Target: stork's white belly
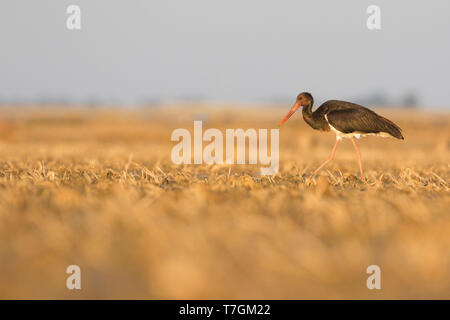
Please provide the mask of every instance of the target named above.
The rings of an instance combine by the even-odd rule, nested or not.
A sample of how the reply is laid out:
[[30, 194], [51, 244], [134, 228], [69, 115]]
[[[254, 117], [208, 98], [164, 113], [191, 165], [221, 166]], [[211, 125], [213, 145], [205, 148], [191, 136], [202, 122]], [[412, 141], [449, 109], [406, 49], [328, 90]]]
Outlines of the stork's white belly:
[[335, 132], [337, 141], [338, 140], [342, 140], [344, 138], [348, 138], [348, 139], [352, 138], [359, 139], [363, 137], [373, 135], [371, 136], [386, 137], [390, 137], [392, 136], [388, 133], [384, 132], [376, 133], [359, 133], [355, 132], [351, 133], [345, 133], [341, 132], [332, 126], [328, 121], [327, 115], [325, 115], [325, 118], [329, 126], [333, 132]]

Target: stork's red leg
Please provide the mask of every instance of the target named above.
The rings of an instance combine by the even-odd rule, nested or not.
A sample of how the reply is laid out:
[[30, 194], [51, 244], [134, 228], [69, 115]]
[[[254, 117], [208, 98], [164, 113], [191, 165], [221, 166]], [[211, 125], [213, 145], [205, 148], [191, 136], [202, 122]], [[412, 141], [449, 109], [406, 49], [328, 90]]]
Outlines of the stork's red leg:
[[322, 168], [329, 162], [334, 159], [335, 154], [339, 141], [340, 140], [336, 139], [336, 142], [328, 159], [317, 168], [312, 175], [313, 176], [317, 174], [320, 170]]
[[355, 140], [353, 136], [351, 139], [357, 155], [358, 157], [360, 171], [361, 175], [361, 179], [364, 179], [364, 174], [362, 164], [361, 156], [360, 152], [358, 148]]

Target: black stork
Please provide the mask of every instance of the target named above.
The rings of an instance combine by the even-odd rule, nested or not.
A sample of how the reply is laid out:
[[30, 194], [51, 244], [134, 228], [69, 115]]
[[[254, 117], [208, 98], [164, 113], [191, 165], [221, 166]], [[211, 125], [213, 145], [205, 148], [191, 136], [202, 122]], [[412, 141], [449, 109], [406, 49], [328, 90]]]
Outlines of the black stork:
[[285, 122], [301, 107], [303, 107], [302, 114], [306, 123], [316, 130], [325, 131], [333, 131], [336, 135], [336, 141], [329, 158], [316, 169], [312, 175], [316, 175], [324, 166], [334, 158], [337, 146], [340, 140], [347, 138], [351, 139], [357, 155], [361, 175], [361, 179], [364, 179], [364, 174], [362, 166], [361, 156], [355, 140], [368, 135], [373, 135], [383, 137], [392, 137], [403, 140], [402, 129], [391, 121], [360, 105], [350, 102], [335, 100], [329, 100], [324, 103], [313, 112], [312, 109], [314, 101], [312, 95], [306, 91], [298, 95], [295, 103], [283, 120], [280, 122], [280, 126]]

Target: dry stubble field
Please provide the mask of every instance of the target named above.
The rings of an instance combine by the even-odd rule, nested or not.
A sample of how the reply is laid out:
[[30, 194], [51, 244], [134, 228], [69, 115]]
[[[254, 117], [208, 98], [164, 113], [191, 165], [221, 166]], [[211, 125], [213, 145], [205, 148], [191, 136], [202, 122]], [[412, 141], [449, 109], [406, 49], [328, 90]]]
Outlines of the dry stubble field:
[[[135, 110], [102, 109], [98, 110], [72, 109], [63, 111], [59, 109], [3, 108], [0, 114], [0, 298], [238, 298], [298, 299], [303, 298], [450, 298], [450, 199], [449, 194], [450, 114], [404, 110], [379, 112], [395, 121], [404, 129], [405, 141], [370, 137], [359, 141], [367, 177], [366, 183], [359, 180], [357, 162], [350, 142], [344, 141], [338, 148], [336, 158], [313, 184], [304, 180], [328, 155], [334, 142], [333, 134], [315, 132], [304, 124], [298, 114], [280, 129], [280, 172], [272, 177], [258, 175], [260, 166], [192, 165], [176, 166], [170, 162], [171, 131], [176, 128], [192, 128], [194, 119], [204, 119], [204, 128], [275, 128], [290, 107], [281, 108], [233, 108], [214, 110], [199, 107]], [[67, 265], [78, 264], [82, 271], [82, 290], [68, 291], [65, 286]], [[381, 290], [367, 290], [366, 285], [366, 267], [372, 264], [380, 265], [382, 271]]]

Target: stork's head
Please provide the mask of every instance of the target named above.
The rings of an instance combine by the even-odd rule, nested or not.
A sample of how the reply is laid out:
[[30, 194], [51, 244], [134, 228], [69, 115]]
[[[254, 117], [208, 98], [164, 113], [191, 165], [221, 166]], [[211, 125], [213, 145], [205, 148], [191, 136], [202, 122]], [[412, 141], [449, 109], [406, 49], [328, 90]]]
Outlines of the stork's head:
[[290, 118], [300, 107], [304, 107], [309, 105], [313, 106], [313, 98], [311, 94], [307, 92], [303, 92], [299, 94], [298, 95], [295, 104], [293, 105], [288, 113], [285, 117], [280, 123], [280, 126]]

